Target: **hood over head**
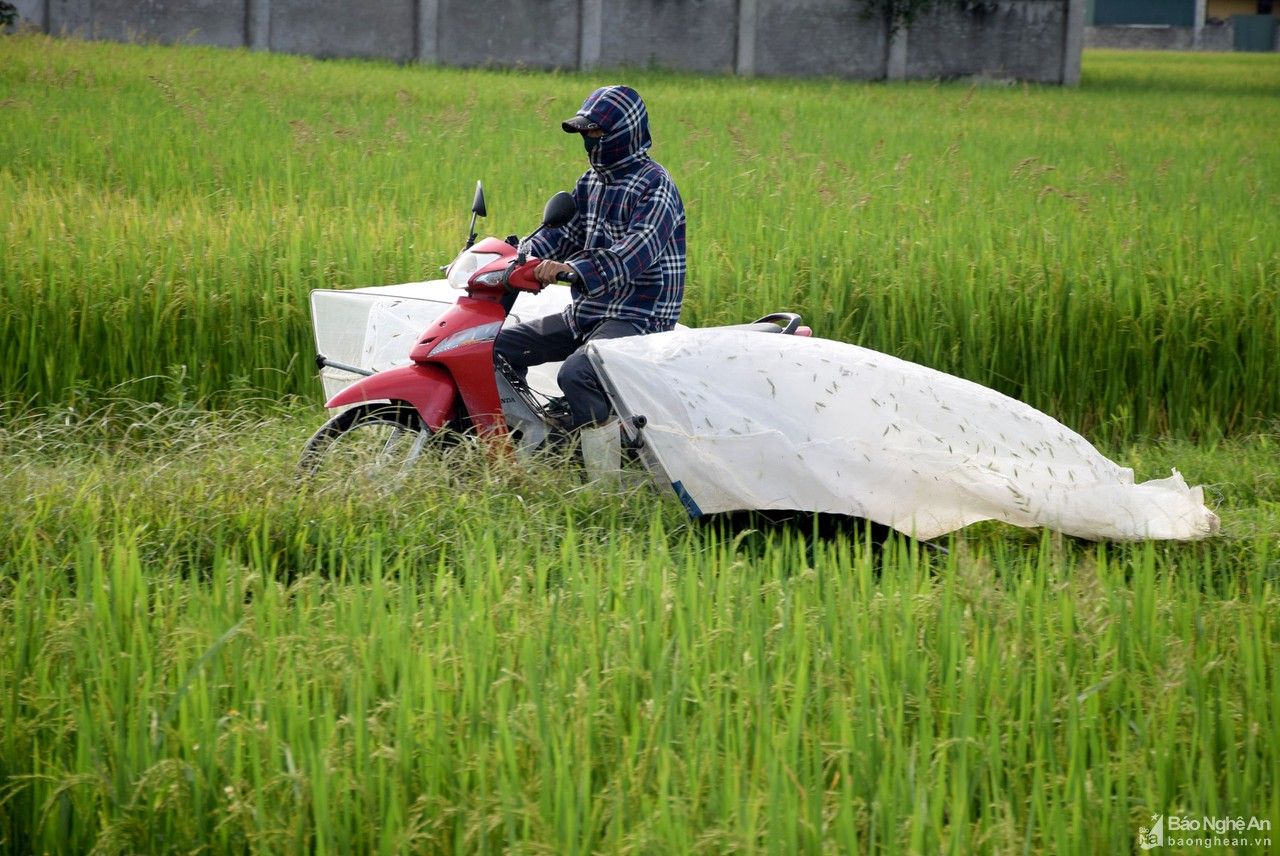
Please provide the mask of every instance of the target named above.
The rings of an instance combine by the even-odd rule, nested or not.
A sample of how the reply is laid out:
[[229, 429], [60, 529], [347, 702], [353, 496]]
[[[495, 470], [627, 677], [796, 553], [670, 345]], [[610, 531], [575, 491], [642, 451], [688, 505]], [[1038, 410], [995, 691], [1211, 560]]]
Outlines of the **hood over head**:
[[646, 107], [640, 95], [631, 87], [615, 85], [599, 88], [588, 97], [574, 117], [562, 123], [562, 128], [570, 134], [598, 128], [605, 132], [599, 143], [588, 155], [591, 166], [604, 177], [627, 172], [632, 165], [648, 159], [647, 152], [651, 144]]

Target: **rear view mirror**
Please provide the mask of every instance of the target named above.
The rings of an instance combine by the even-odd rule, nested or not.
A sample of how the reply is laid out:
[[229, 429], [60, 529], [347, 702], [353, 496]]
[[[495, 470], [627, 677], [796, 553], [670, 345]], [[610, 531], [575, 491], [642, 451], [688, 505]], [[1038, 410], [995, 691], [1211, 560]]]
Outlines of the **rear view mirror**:
[[555, 194], [547, 203], [544, 209], [543, 220], [542, 224], [543, 228], [560, 228], [570, 222], [577, 213], [576, 204], [572, 195], [564, 190]]
[[477, 235], [475, 228], [477, 217], [482, 217], [486, 216], [486, 206], [483, 191], [482, 182], [477, 181], [476, 189], [471, 208], [472, 215], [470, 225], [468, 230], [469, 234], [465, 247], [467, 249], [474, 245]]

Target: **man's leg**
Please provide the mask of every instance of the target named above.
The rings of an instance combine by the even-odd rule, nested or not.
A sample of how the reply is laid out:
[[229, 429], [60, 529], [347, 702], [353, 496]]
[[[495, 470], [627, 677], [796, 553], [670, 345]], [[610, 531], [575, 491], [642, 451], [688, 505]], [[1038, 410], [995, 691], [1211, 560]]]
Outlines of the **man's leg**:
[[579, 343], [559, 312], [510, 327], [500, 332], [496, 339], [494, 347], [495, 355], [503, 357], [516, 371], [522, 379], [530, 366], [562, 360], [576, 349]]
[[[556, 380], [566, 396], [571, 414], [571, 428], [576, 429], [608, 420], [612, 413], [611, 406], [594, 368], [585, 352], [587, 342], [566, 358]], [[593, 331], [586, 342], [638, 335], [639, 331], [629, 322], [613, 320], [601, 322]]]

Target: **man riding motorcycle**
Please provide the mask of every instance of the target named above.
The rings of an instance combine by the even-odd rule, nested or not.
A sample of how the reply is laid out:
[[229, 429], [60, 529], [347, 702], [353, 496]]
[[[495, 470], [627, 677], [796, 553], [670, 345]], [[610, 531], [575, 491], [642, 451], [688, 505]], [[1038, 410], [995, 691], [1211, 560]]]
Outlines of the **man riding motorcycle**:
[[581, 134], [590, 165], [573, 190], [578, 213], [562, 228], [546, 230], [529, 241], [528, 254], [545, 259], [534, 272], [540, 283], [553, 283], [561, 273], [574, 273], [573, 301], [562, 313], [519, 324], [501, 333], [495, 343], [495, 352], [522, 375], [534, 364], [564, 360], [557, 378], [570, 412], [568, 429], [582, 431], [584, 447], [593, 428], [616, 439], [617, 426], [610, 422], [611, 407], [584, 349], [590, 341], [672, 330], [680, 313], [686, 269], [685, 214], [680, 194], [667, 171], [647, 154], [651, 144], [646, 107], [638, 92], [626, 86], [607, 86], [592, 92], [575, 116], [562, 123], [564, 132]]

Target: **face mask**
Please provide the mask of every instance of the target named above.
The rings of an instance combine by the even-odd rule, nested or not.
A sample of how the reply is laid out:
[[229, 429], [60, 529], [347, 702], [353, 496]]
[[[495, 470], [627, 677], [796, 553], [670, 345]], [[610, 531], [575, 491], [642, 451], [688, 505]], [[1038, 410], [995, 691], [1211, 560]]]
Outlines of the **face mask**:
[[599, 143], [601, 138], [597, 137], [595, 138], [584, 135], [583, 136], [584, 147], [587, 153], [589, 154], [596, 148]]

